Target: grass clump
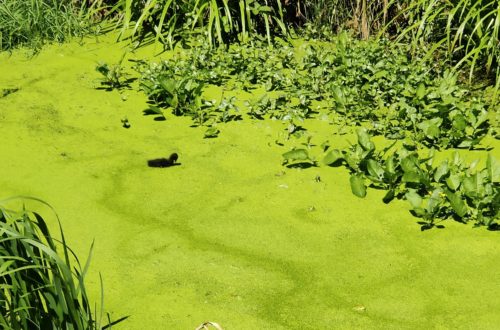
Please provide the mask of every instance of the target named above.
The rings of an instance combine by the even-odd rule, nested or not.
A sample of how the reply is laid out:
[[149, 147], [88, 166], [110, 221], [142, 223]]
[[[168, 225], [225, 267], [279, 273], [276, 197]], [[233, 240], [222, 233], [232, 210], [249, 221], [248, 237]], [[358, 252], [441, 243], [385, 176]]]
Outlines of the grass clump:
[[116, 323], [115, 321], [102, 328], [93, 315], [84, 284], [84, 277], [89, 265], [89, 258], [83, 269], [73, 251], [67, 246], [61, 226], [60, 231], [61, 240], [54, 239], [50, 233], [46, 222], [39, 213], [23, 210], [19, 212], [11, 211], [0, 204], [0, 326], [5, 329], [104, 329]]
[[86, 5], [77, 6], [76, 1], [66, 0], [40, 0], [22, 1], [0, 0], [0, 51], [9, 50], [17, 46], [27, 46], [38, 51], [42, 45], [48, 41], [62, 42], [73, 36], [82, 36], [88, 31], [89, 21], [89, 17], [84, 16]]

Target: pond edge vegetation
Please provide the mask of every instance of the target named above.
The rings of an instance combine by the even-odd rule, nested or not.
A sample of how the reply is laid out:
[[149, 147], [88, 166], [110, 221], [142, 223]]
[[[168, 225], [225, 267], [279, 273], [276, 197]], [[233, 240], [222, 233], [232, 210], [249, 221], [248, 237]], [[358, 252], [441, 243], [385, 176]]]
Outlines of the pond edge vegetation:
[[[60, 220], [55, 212], [49, 204], [37, 198], [22, 196], [19, 196], [0, 201], [0, 258], [2, 262], [0, 266], [0, 325], [5, 328], [12, 329], [29, 329], [35, 327], [61, 329], [108, 329], [127, 318], [123, 317], [115, 321], [108, 320], [107, 325], [102, 325], [102, 309], [100, 317], [96, 318], [97, 310], [89, 302], [85, 287], [84, 280], [89, 267], [93, 246], [92, 242], [86, 264], [82, 267], [77, 256], [66, 243]], [[59, 225], [60, 240], [51, 235], [48, 224], [38, 212], [28, 211], [24, 206], [25, 201], [37, 202], [53, 211]], [[13, 210], [6, 208], [6, 204], [15, 201], [24, 201], [22, 210]], [[101, 309], [103, 306], [102, 277], [101, 279]]]

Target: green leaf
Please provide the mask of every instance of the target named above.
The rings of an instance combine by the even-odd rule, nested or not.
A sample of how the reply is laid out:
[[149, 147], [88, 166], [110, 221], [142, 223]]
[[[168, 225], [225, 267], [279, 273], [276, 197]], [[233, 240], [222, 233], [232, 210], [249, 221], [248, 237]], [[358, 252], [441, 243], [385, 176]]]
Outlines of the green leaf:
[[443, 161], [436, 170], [434, 174], [434, 179], [437, 183], [438, 182], [442, 179], [441, 178], [447, 175], [449, 171], [448, 162], [449, 161]]
[[490, 154], [488, 154], [486, 166], [490, 181], [493, 183], [499, 183], [500, 181], [500, 165], [498, 161]]
[[467, 214], [467, 208], [462, 197], [459, 192], [455, 192], [455, 193], [447, 189], [445, 191], [447, 198], [450, 203], [450, 204], [457, 215], [462, 218]]
[[459, 131], [462, 131], [466, 129], [467, 125], [467, 123], [464, 116], [460, 114], [458, 114], [453, 118], [453, 122], [452, 124], [453, 128]]
[[401, 161], [401, 168], [402, 168], [404, 172], [418, 172], [419, 170], [419, 168], [416, 162], [416, 160], [414, 156], [412, 155], [408, 155], [410, 156], [404, 157]]
[[390, 202], [394, 199], [395, 195], [395, 190], [393, 189], [389, 189], [383, 198], [383, 202], [386, 204]]
[[359, 164], [360, 160], [356, 153], [354, 152], [348, 151], [344, 156], [344, 158], [347, 163], [348, 167], [354, 170], [356, 170], [359, 168]]
[[391, 174], [395, 174], [396, 172], [396, 168], [394, 155], [390, 155], [392, 156], [388, 157], [385, 163], [385, 168], [387, 172]]
[[434, 119], [427, 120], [422, 122], [417, 125], [418, 128], [422, 129], [424, 133], [427, 137], [433, 138], [438, 138], [441, 134], [439, 127], [442, 123], [442, 119], [440, 118], [432, 118]]
[[380, 165], [379, 163], [372, 159], [369, 159], [367, 162], [367, 169], [370, 175], [381, 180], [383, 179], [384, 174], [384, 170]]
[[158, 80], [162, 88], [168, 92], [170, 94], [174, 94], [176, 90], [176, 83], [174, 79], [169, 79], [163, 76], [159, 76]]
[[360, 174], [354, 174], [356, 175], [351, 175], [350, 180], [351, 190], [354, 195], [358, 197], [363, 198], [366, 196], [366, 187], [364, 183], [364, 179], [362, 175]]
[[442, 199], [441, 196], [443, 192], [441, 188], [437, 188], [432, 192], [431, 197], [427, 199], [427, 204], [426, 209], [428, 213], [433, 214], [437, 211], [439, 207], [442, 203]]
[[482, 177], [480, 174], [476, 173], [475, 174], [468, 177], [465, 177], [462, 183], [463, 192], [468, 196], [474, 198], [481, 196], [484, 192], [484, 186], [482, 181]]
[[361, 128], [357, 130], [358, 143], [362, 146], [364, 150], [374, 150], [375, 148], [375, 146], [373, 142], [371, 141], [370, 136], [365, 128]]
[[210, 127], [205, 131], [204, 136], [204, 138], [213, 138], [217, 137], [220, 132], [216, 127]]
[[336, 149], [333, 149], [326, 154], [323, 161], [326, 165], [331, 165], [336, 163], [344, 158], [342, 152]]
[[310, 159], [308, 153], [306, 149], [294, 149], [287, 152], [282, 155], [284, 159], [284, 160], [289, 161], [304, 160], [308, 160]]
[[372, 76], [371, 80], [374, 80], [379, 79], [388, 75], [389, 75], [388, 71], [384, 70], [382, 70], [378, 72]]
[[446, 179], [446, 183], [449, 189], [456, 191], [459, 187], [461, 183], [461, 180], [459, 175], [457, 174], [452, 174]]
[[419, 99], [423, 99], [426, 94], [426, 89], [424, 84], [422, 83], [420, 83], [416, 91], [416, 94]]
[[421, 207], [422, 203], [422, 198], [414, 189], [410, 189], [405, 195], [406, 200], [411, 204], [412, 208], [417, 208]]
[[419, 172], [413, 171], [411, 172], [405, 172], [402, 177], [402, 181], [404, 182], [411, 183], [420, 183], [421, 181], [421, 176]]

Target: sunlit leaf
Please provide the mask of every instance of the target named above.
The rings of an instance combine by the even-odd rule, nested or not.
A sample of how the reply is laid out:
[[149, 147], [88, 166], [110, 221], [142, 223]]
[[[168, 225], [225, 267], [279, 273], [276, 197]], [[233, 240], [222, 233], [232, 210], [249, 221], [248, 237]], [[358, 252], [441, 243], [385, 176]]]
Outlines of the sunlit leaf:
[[363, 198], [366, 196], [366, 187], [365, 185], [363, 176], [359, 174], [354, 174], [356, 175], [351, 175], [350, 180], [351, 190], [354, 195], [358, 197]]

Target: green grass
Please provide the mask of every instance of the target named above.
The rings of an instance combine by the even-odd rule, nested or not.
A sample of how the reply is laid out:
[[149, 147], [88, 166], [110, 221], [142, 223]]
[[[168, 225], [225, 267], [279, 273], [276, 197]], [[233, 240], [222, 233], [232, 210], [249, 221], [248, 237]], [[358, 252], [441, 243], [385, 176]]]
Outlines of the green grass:
[[[84, 278], [89, 266], [90, 256], [82, 269], [77, 257], [67, 245], [61, 225], [59, 224], [61, 240], [56, 239], [50, 234], [48, 224], [39, 213], [24, 210], [15, 211], [5, 208], [5, 203], [13, 200], [12, 198], [1, 202], [0, 207], [0, 258], [2, 262], [0, 266], [0, 327], [12, 329], [101, 329], [100, 320], [96, 320], [85, 289]], [[38, 199], [24, 197], [18, 199], [36, 201], [50, 207], [49, 205]]]
[[0, 0], [0, 51], [9, 50], [18, 46], [27, 46], [37, 51], [44, 44], [51, 41], [60, 42], [66, 41], [69, 37], [82, 36], [88, 32], [88, 28], [90, 24], [91, 16], [86, 15], [87, 11], [85, 5], [78, 6], [75, 1], [67, 0], [28, 0], [24, 1]]

